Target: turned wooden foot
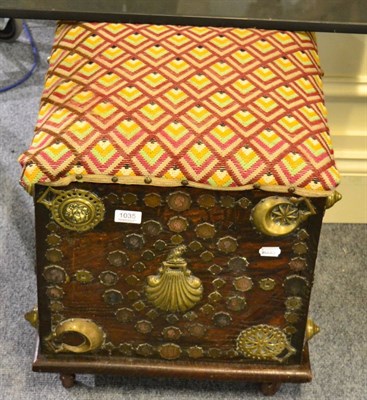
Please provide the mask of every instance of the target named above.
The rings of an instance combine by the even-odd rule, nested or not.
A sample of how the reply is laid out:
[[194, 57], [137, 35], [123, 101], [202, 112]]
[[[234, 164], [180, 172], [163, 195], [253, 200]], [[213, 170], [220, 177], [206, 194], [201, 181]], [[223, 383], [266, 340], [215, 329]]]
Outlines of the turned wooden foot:
[[261, 392], [266, 396], [271, 396], [275, 394], [279, 389], [281, 385], [281, 382], [265, 382], [261, 384]]
[[75, 374], [65, 374], [61, 373], [60, 375], [60, 379], [64, 388], [68, 388], [66, 389], [73, 387], [75, 384]]

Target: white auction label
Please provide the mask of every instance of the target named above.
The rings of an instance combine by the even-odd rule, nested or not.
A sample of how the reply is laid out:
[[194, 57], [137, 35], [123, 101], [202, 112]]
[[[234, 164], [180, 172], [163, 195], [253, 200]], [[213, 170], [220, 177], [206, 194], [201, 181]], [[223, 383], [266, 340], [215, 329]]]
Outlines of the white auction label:
[[259, 251], [260, 255], [263, 257], [278, 257], [281, 253], [281, 249], [278, 247], [262, 247]]
[[114, 220], [115, 222], [124, 223], [137, 224], [141, 224], [142, 218], [142, 213], [141, 211], [121, 210], [115, 210]]

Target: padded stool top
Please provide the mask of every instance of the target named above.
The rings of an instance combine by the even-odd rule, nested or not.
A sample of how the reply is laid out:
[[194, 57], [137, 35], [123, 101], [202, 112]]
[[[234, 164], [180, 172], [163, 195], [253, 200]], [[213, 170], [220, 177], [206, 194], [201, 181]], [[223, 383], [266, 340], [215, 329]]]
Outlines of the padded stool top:
[[19, 158], [23, 168], [22, 183], [29, 191], [35, 183], [65, 185], [75, 180], [91, 182], [115, 182], [125, 184], [147, 184], [165, 186], [186, 184], [211, 189], [239, 190], [260, 187], [265, 190], [284, 192], [290, 189], [301, 195], [326, 196], [339, 184], [339, 174], [336, 168], [327, 124], [317, 47], [312, 33], [274, 31], [251, 29], [97, 23], [60, 23], [57, 29], [33, 141], [29, 149]]

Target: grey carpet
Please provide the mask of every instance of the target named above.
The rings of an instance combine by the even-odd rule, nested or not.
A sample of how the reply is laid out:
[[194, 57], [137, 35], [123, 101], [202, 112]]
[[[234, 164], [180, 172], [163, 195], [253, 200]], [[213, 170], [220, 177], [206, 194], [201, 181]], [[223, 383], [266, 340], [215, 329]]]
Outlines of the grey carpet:
[[[262, 398], [256, 386], [243, 383], [194, 382], [177, 380], [115, 377], [78, 375], [79, 385], [68, 391], [63, 389], [56, 374], [32, 373], [31, 366], [37, 333], [23, 320], [23, 314], [36, 304], [35, 279], [33, 268], [35, 259], [34, 240], [34, 225], [32, 200], [18, 184], [20, 170], [16, 158], [29, 145], [36, 118], [38, 105], [54, 29], [54, 22], [29, 21], [41, 54], [41, 65], [37, 72], [27, 83], [9, 92], [0, 94], [0, 172], [1, 176], [0, 207], [1, 240], [0, 247], [0, 367], [0, 399], [12, 400], [87, 399], [169, 399], [224, 399]], [[367, 350], [366, 323], [366, 225], [324, 225], [322, 232], [310, 314], [321, 327], [321, 333], [313, 339], [310, 346], [314, 378], [312, 383], [302, 385], [284, 384], [275, 398], [281, 399], [343, 399], [361, 400], [367, 398], [366, 375]], [[32, 57], [25, 37], [23, 33], [18, 42], [12, 45], [0, 43], [0, 87], [19, 78], [30, 66]]]

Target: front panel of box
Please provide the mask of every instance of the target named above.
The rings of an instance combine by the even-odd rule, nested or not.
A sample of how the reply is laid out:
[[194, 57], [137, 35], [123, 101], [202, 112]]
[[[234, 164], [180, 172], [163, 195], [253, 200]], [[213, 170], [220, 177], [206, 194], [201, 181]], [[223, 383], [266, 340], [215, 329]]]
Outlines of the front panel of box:
[[[295, 364], [301, 361], [311, 286], [325, 199], [319, 198], [308, 200], [286, 194], [276, 194], [258, 190], [246, 191], [213, 191], [187, 187], [171, 188], [109, 184], [78, 183], [58, 188], [36, 186], [37, 262], [41, 353], [47, 355], [96, 355], [167, 360], [190, 360]], [[270, 211], [265, 207], [270, 200], [274, 203]], [[269, 214], [259, 219], [261, 213]]]

